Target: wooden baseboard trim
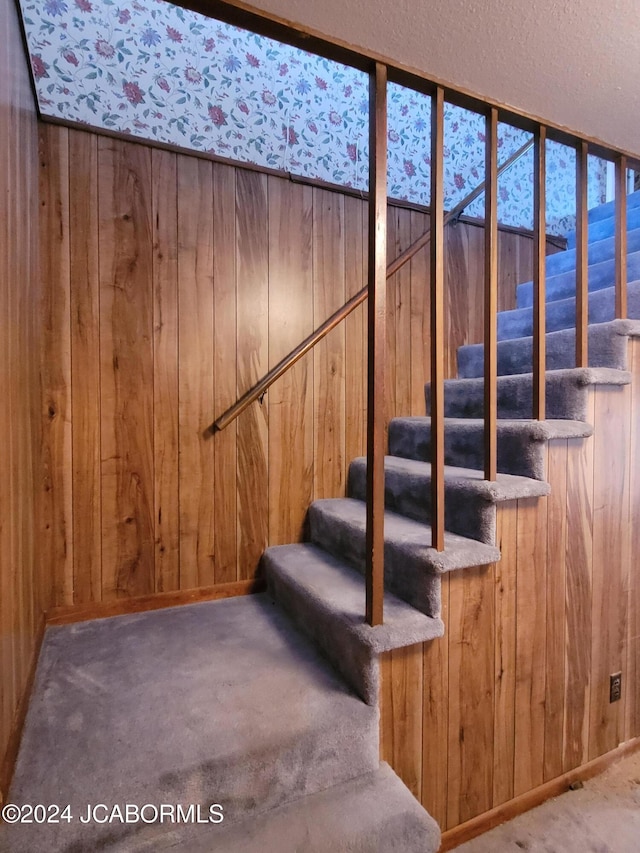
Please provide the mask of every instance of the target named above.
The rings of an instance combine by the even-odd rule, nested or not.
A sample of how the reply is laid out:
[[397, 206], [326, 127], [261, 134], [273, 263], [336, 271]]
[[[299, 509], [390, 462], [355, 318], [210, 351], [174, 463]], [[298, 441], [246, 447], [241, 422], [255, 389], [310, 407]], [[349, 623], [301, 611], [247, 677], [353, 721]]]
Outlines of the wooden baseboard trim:
[[53, 626], [155, 610], [207, 601], [252, 594], [264, 591], [266, 584], [262, 578], [222, 584], [209, 587], [159, 593], [144, 596], [125, 598], [104, 602], [52, 608], [46, 615], [46, 626]]
[[640, 738], [635, 738], [582, 766], [550, 781], [495, 808], [443, 833], [439, 853], [445, 853], [481, 834], [543, 803], [547, 800], [566, 792], [574, 782], [585, 781], [598, 775], [619, 760], [640, 750]]
[[45, 630], [45, 615], [42, 613], [36, 634], [27, 678], [18, 707], [16, 711], [7, 746], [0, 765], [0, 805], [5, 801], [12, 778], [32, 690], [37, 666]]

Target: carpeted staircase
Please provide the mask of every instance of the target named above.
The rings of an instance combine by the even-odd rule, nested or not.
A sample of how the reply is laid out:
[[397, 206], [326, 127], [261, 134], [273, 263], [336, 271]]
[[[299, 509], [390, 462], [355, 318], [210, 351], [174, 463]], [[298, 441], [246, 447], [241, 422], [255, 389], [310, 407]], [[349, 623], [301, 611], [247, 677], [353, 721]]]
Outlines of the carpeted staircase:
[[[309, 543], [268, 548], [261, 563], [269, 593], [55, 628], [47, 630], [9, 802], [70, 805], [72, 821], [45, 825], [5, 826], [0, 829], [0, 851], [150, 851], [165, 850], [293, 853], [437, 851], [440, 830], [378, 754], [379, 653], [441, 637], [440, 578], [443, 573], [500, 560], [495, 543], [496, 503], [549, 494], [544, 477], [545, 443], [553, 438], [588, 437], [593, 429], [586, 421], [586, 395], [591, 384], [627, 384], [626, 341], [640, 332], [639, 321], [613, 321], [613, 206], [605, 205], [590, 212], [590, 368], [573, 369], [575, 249], [547, 258], [548, 336], [547, 421], [529, 421], [532, 402], [531, 351], [532, 283], [518, 286], [518, 307], [499, 316], [499, 367], [498, 478], [494, 483], [483, 480], [483, 347], [466, 345], [459, 350], [459, 378], [446, 382], [446, 533], [443, 553], [430, 548], [430, 418], [394, 418], [389, 427], [389, 455], [386, 460], [385, 573], [385, 625], [372, 629], [364, 623], [365, 496], [366, 460], [354, 459], [349, 472], [348, 497], [315, 501], [309, 509]], [[99, 817], [126, 803], [177, 806], [199, 805], [205, 822], [212, 803], [223, 806], [223, 823], [119, 821], [81, 823], [88, 804], [106, 804]], [[629, 197], [629, 314], [640, 318], [640, 195], [640, 192]]]

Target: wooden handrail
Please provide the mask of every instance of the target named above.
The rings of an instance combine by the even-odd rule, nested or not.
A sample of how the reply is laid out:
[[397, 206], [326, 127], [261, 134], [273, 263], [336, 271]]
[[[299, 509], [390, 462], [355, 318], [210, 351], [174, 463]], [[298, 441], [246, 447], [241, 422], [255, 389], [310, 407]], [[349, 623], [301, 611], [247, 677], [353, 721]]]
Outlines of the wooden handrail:
[[[367, 299], [369, 287], [365, 286], [325, 321], [275, 366], [260, 380], [246, 392], [211, 425], [210, 430], [214, 432], [221, 431], [240, 415], [249, 405], [264, 395], [268, 388], [359, 306]], [[388, 265], [386, 275], [387, 279], [391, 277], [429, 243], [431, 231], [429, 227], [417, 240]], [[482, 182], [444, 216], [444, 226], [458, 218], [466, 207], [485, 191], [485, 182]], [[507, 170], [533, 146], [535, 140], [530, 139], [498, 168], [498, 176]]]

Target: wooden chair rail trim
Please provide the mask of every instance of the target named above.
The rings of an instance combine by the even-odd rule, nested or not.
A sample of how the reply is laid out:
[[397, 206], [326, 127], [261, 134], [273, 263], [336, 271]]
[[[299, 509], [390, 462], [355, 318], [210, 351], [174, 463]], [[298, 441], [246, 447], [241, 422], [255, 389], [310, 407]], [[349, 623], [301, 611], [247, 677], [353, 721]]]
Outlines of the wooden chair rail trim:
[[[221, 431], [237, 418], [244, 410], [256, 400], [261, 398], [272, 384], [276, 381], [330, 332], [367, 299], [368, 287], [366, 285], [335, 312], [276, 365], [260, 380], [246, 392], [209, 427], [208, 432]], [[387, 279], [394, 275], [422, 249], [428, 245], [431, 232], [429, 228], [410, 246], [388, 265], [386, 275]], [[485, 182], [482, 182], [453, 208], [445, 214], [444, 221], [445, 226], [458, 218], [466, 207], [485, 191]], [[503, 174], [533, 146], [535, 140], [531, 139], [522, 146], [498, 168], [498, 175]]]

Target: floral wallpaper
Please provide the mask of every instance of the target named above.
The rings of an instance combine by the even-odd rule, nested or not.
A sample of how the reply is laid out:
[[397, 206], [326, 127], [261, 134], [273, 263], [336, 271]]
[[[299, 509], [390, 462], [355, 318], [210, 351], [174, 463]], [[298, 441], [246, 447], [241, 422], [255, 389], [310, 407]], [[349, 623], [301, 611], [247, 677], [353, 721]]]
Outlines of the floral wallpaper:
[[[41, 114], [144, 138], [366, 191], [368, 180], [368, 78], [364, 73], [158, 0], [20, 0]], [[430, 98], [392, 84], [388, 94], [389, 196], [422, 204], [429, 204], [430, 160], [429, 156]], [[453, 207], [484, 179], [484, 120], [478, 115], [447, 104], [445, 116], [445, 207]], [[548, 147], [548, 221], [558, 234], [572, 225], [575, 161], [566, 149]], [[531, 153], [501, 177], [499, 211], [502, 223], [530, 227], [532, 219]], [[525, 142], [526, 133], [502, 124], [499, 137], [501, 163]], [[593, 203], [599, 203], [605, 185], [603, 166], [594, 165], [589, 188]], [[482, 216], [482, 197], [464, 212]]]

